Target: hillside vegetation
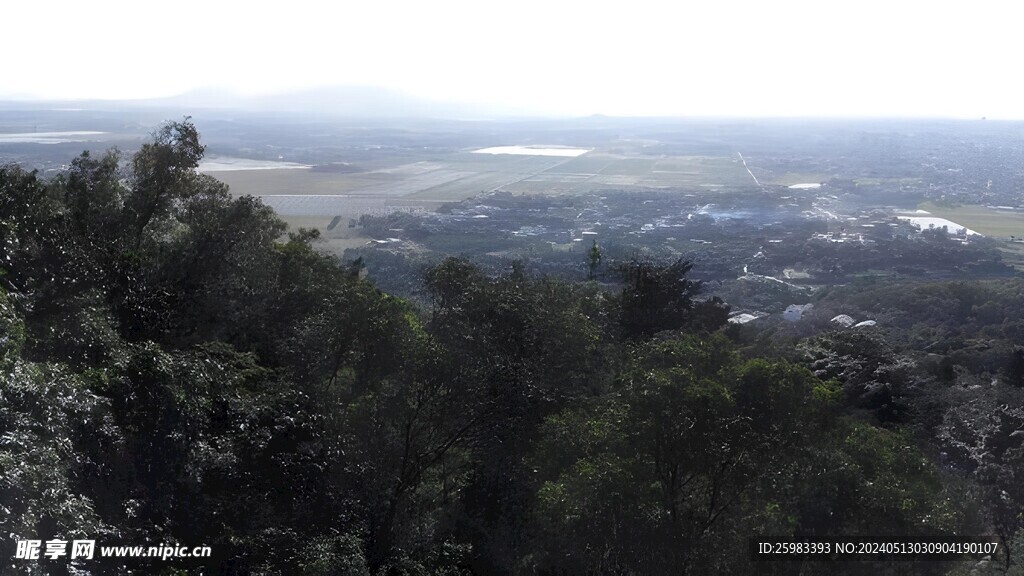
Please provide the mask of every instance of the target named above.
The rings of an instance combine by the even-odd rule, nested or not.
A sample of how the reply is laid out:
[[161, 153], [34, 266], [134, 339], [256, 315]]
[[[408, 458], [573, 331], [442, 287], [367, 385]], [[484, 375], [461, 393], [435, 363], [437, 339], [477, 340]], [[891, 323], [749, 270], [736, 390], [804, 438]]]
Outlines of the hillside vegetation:
[[[631, 260], [617, 266], [618, 283], [570, 282], [529, 275], [519, 264], [494, 277], [464, 258], [450, 258], [429, 269], [422, 280], [430, 304], [418, 306], [379, 291], [350, 264], [316, 251], [316, 231], [287, 232], [280, 218], [253, 197], [233, 198], [223, 184], [195, 171], [204, 150], [191, 122], [168, 123], [132, 158], [84, 153], [53, 180], [11, 165], [0, 168], [0, 532], [10, 551], [18, 539], [94, 538], [100, 543], [209, 545], [215, 556], [200, 562], [104, 559], [83, 562], [3, 560], [12, 573], [171, 574], [393, 575], [522, 574], [938, 574], [972, 569], [992, 574], [1021, 569], [1013, 552], [1024, 500], [1021, 322], [1021, 282], [925, 285], [912, 292], [875, 286], [867, 296], [835, 290], [817, 304], [874, 313], [882, 301], [902, 332], [750, 332], [727, 326], [728, 307], [688, 278], [690, 263]], [[749, 539], [834, 540], [881, 536], [904, 540], [995, 535], [1005, 547], [987, 563], [751, 562]]]

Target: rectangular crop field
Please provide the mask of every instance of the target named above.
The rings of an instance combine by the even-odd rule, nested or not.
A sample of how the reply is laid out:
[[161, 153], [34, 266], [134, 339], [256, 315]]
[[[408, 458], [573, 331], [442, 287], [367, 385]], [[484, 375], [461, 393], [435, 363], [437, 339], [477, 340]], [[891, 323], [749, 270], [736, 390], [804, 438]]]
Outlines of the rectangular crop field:
[[[228, 184], [235, 195], [249, 194], [266, 197], [269, 204], [288, 216], [353, 215], [364, 209], [376, 212], [399, 200], [404, 205], [419, 205], [427, 209], [436, 208], [440, 203], [456, 201], [497, 190], [523, 194], [580, 194], [598, 190], [650, 188], [748, 188], [754, 185], [752, 180], [737, 158], [722, 156], [642, 156], [630, 157], [593, 151], [577, 157], [478, 154], [456, 152], [427, 154], [417, 158], [405, 158], [403, 163], [380, 165], [371, 171], [335, 172], [312, 169], [271, 169], [222, 171], [209, 174]], [[286, 196], [302, 197], [289, 201]]]
[[953, 207], [947, 207], [930, 203], [923, 203], [919, 208], [939, 217], [945, 218], [982, 234], [998, 239], [1008, 239], [1011, 235], [1020, 238], [1024, 237], [1024, 211], [1014, 210], [998, 210], [976, 205], [964, 205]]

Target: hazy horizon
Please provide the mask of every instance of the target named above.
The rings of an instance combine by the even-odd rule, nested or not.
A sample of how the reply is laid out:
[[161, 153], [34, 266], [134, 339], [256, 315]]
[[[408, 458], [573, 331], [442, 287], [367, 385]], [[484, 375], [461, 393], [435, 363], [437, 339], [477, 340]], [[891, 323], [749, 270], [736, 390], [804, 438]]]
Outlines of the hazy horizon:
[[422, 101], [470, 106], [511, 115], [543, 116], [804, 117], [1024, 118], [1024, 80], [1013, 73], [1012, 56], [1019, 52], [1014, 7], [971, 12], [951, 3], [888, 3], [877, 1], [827, 6], [798, 0], [667, 7], [647, 0], [621, 7], [530, 1], [509, 5], [451, 1], [426, 5], [396, 2], [329, 8], [304, 0], [289, 3], [287, 11], [259, 4], [239, 9], [191, 0], [154, 8], [121, 1], [82, 4], [53, 0], [10, 6], [10, 22], [21, 22], [0, 39], [0, 49], [26, 57], [12, 59], [0, 91], [0, 100], [122, 100], [168, 98], [200, 92], [251, 101], [325, 86], [368, 87]]
[[[865, 121], [879, 120], [964, 121], [980, 120], [1007, 121], [1024, 120], [1024, 112], [1019, 116], [998, 116], [932, 113], [905, 113], [880, 111], [819, 113], [798, 111], [754, 113], [739, 110], [728, 112], [709, 112], [621, 113], [557, 111], [534, 109], [481, 101], [450, 101], [419, 97], [409, 92], [378, 86], [332, 84], [293, 89], [284, 89], [253, 94], [222, 87], [206, 86], [161, 96], [114, 97], [50, 97], [31, 94], [0, 94], [0, 102], [25, 106], [36, 104], [101, 105], [138, 105], [144, 108], [187, 108], [197, 110], [233, 110], [258, 113], [281, 112], [319, 111], [341, 117], [375, 116], [376, 114], [351, 113], [346, 111], [312, 110], [300, 107], [301, 102], [289, 98], [315, 96], [337, 92], [374, 93], [384, 94], [399, 101], [419, 104], [423, 107], [440, 106], [448, 110], [459, 110], [462, 114], [435, 114], [415, 109], [407, 115], [410, 119], [416, 117], [460, 120], [517, 118], [545, 120], [576, 119], [592, 117], [606, 117], [611, 119], [724, 120]], [[393, 113], [382, 113], [381, 117], [402, 117]], [[275, 105], [282, 102], [289, 102], [283, 109]], [[79, 108], [66, 108], [73, 111]]]

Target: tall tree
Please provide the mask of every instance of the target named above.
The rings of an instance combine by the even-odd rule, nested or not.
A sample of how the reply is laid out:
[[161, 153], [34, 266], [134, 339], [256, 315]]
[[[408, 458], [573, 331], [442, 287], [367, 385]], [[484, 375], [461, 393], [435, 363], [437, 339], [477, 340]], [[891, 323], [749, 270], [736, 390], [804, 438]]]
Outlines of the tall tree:
[[602, 260], [602, 253], [600, 248], [595, 239], [588, 253], [588, 277], [591, 281], [595, 279], [597, 270]]
[[195, 170], [206, 148], [199, 143], [199, 134], [194, 124], [187, 116], [183, 121], [166, 123], [160, 127], [153, 137], [153, 141], [145, 143], [131, 160], [130, 194], [126, 202], [126, 215], [136, 248], [141, 244], [146, 227], [154, 220], [166, 214], [171, 208], [175, 200], [183, 200], [196, 193], [191, 185], [198, 176]]
[[[689, 326], [703, 330], [713, 330], [724, 324], [727, 317], [727, 310], [721, 300], [715, 299], [695, 304], [694, 298], [702, 291], [701, 283], [686, 278], [692, 267], [692, 263], [679, 259], [667, 265], [658, 264], [647, 260], [634, 259], [617, 267], [624, 285], [618, 299], [619, 311], [619, 324], [625, 336], [631, 339], [648, 337], [660, 331], [681, 329]], [[699, 310], [695, 315], [695, 307]]]

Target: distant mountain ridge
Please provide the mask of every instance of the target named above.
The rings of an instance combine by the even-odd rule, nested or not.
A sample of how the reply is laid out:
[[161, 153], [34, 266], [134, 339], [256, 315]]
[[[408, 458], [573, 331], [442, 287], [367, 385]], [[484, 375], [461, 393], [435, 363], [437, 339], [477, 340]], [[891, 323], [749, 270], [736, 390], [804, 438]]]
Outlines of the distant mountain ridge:
[[397, 90], [368, 86], [329, 86], [266, 94], [251, 95], [241, 94], [225, 89], [203, 88], [168, 97], [118, 100], [92, 99], [39, 99], [21, 96], [0, 97], [0, 105], [9, 108], [37, 108], [41, 105], [63, 108], [86, 108], [99, 110], [128, 107], [150, 108], [215, 109], [254, 112], [308, 113], [341, 117], [385, 118], [418, 117], [453, 119], [489, 119], [540, 115], [515, 108], [473, 103], [447, 102], [418, 97]]

